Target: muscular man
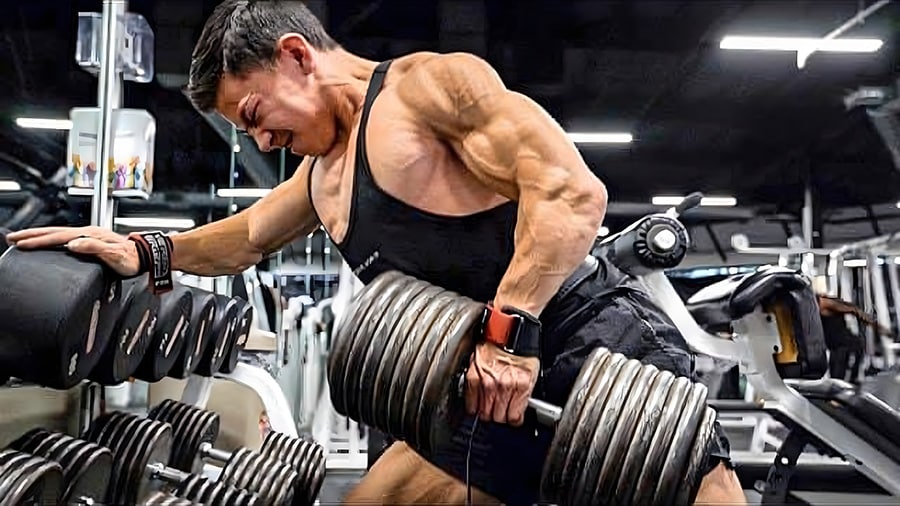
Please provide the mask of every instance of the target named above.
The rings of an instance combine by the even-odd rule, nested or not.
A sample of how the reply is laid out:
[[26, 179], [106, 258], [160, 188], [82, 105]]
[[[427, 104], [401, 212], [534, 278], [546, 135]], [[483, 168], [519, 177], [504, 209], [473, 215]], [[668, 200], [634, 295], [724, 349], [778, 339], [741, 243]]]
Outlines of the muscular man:
[[[614, 290], [623, 275], [602, 261], [586, 273], [579, 271], [592, 247], [605, 213], [607, 193], [558, 124], [532, 100], [506, 88], [496, 72], [480, 58], [467, 54], [416, 53], [380, 63], [361, 58], [341, 48], [300, 2], [227, 0], [217, 7], [204, 27], [190, 67], [189, 97], [200, 110], [215, 110], [251, 136], [262, 151], [285, 147], [305, 158], [293, 177], [248, 209], [236, 215], [171, 237], [173, 269], [201, 275], [237, 273], [321, 224], [363, 283], [392, 268], [492, 305], [495, 311], [518, 314], [540, 328], [540, 360], [535, 353], [508, 353], [495, 343], [480, 343], [468, 375], [467, 410], [481, 422], [467, 421], [431, 464], [402, 443], [393, 444], [345, 500], [349, 503], [463, 503], [471, 492], [473, 502], [527, 504], [537, 501], [540, 471], [550, 438], [549, 430], [523, 424], [527, 399], [532, 394], [562, 405], [582, 363], [591, 350], [601, 345], [683, 375], [691, 374], [691, 358], [675, 328], [639, 292]], [[97, 228], [45, 228], [13, 233], [7, 238], [22, 249], [66, 245], [71, 251], [98, 256], [123, 275], [135, 275], [141, 266], [135, 242]], [[724, 447], [711, 455], [697, 502], [719, 504], [745, 501]], [[565, 285], [567, 296], [556, 296]]]

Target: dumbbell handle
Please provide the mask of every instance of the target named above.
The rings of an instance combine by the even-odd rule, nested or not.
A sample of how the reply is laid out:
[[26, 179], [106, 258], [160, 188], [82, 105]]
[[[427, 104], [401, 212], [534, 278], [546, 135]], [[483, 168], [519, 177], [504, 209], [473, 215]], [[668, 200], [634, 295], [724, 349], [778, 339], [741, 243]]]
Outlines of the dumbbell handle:
[[214, 448], [211, 443], [205, 442], [199, 446], [199, 455], [202, 457], [209, 458], [218, 462], [225, 463], [231, 458], [232, 454], [226, 451]]
[[533, 398], [528, 398], [528, 406], [534, 410], [537, 416], [537, 420], [542, 424], [550, 426], [555, 425], [562, 417], [562, 408], [541, 400]]
[[168, 467], [162, 463], [153, 463], [146, 466], [150, 469], [152, 477], [174, 484], [179, 484], [191, 476], [188, 473]]
[[[537, 418], [538, 422], [544, 425], [551, 426], [555, 425], [562, 417], [562, 408], [542, 400], [530, 397], [527, 402], [528, 407], [534, 410]], [[458, 395], [464, 395], [465, 389], [465, 373], [457, 375], [456, 386]]]

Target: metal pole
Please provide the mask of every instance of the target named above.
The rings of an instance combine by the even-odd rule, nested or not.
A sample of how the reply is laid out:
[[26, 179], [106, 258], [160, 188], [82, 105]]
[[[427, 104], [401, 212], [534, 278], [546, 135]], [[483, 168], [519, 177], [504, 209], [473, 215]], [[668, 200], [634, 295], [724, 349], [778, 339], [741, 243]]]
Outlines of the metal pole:
[[[880, 257], [874, 253], [868, 254], [868, 273], [871, 278], [872, 294], [874, 311], [876, 320], [880, 326], [889, 329], [893, 327], [891, 323], [885, 284], [884, 281], [884, 272]], [[883, 355], [885, 362], [885, 367], [889, 368], [894, 366], [895, 362], [894, 350], [892, 345], [893, 341], [891, 337], [882, 335], [881, 331], [873, 330], [875, 336], [881, 343]]]
[[109, 166], [113, 156], [113, 141], [114, 137], [113, 118], [113, 110], [122, 106], [122, 77], [117, 67], [117, 59], [120, 36], [119, 29], [120, 25], [119, 21], [124, 19], [127, 7], [125, 0], [104, 0], [102, 14], [103, 21], [101, 35], [102, 52], [100, 62], [101, 66], [98, 83], [98, 97], [99, 119], [98, 124], [96, 162], [97, 168], [94, 185], [91, 214], [91, 224], [97, 226], [111, 229], [113, 224], [113, 208], [109, 185]]

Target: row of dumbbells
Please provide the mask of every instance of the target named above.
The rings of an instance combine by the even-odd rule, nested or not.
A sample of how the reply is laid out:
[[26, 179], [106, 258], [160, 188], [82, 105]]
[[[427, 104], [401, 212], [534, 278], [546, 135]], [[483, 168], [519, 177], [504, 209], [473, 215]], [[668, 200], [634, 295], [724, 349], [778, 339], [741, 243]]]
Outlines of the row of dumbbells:
[[[231, 454], [212, 447], [219, 430], [219, 419], [216, 413], [167, 399], [149, 411], [147, 418], [119, 411], [99, 416], [81, 438], [39, 429], [29, 431], [0, 453], [0, 506], [24, 504], [110, 504], [121, 505], [144, 504], [198, 504], [232, 506], [291, 506], [313, 505], [326, 474], [323, 448], [315, 443], [273, 432], [267, 435], [258, 453], [242, 447]], [[200, 474], [206, 460], [223, 466], [217, 481]]]
[[[76, 368], [70, 361], [57, 367], [38, 367], [25, 359], [11, 361], [5, 374], [28, 382], [53, 388], [69, 388], [79, 381], [88, 380], [104, 385], [116, 385], [132, 378], [153, 382], [169, 377], [182, 379], [194, 374], [209, 377], [219, 372], [229, 373], [234, 370], [249, 335], [253, 317], [253, 307], [241, 298], [212, 293], [195, 287], [176, 285], [175, 289], [159, 296], [152, 294], [147, 288], [147, 276], [122, 281], [115, 320], [109, 337], [88, 339], [86, 345], [78, 336], [56, 336], [57, 342], [44, 344], [49, 348], [40, 352], [67, 355], [54, 350], [76, 348], [74, 355], [81, 364]], [[73, 369], [84, 370], [84, 375], [73, 374]], [[49, 338], [35, 336], [36, 343]], [[90, 369], [83, 368], [89, 362]]]

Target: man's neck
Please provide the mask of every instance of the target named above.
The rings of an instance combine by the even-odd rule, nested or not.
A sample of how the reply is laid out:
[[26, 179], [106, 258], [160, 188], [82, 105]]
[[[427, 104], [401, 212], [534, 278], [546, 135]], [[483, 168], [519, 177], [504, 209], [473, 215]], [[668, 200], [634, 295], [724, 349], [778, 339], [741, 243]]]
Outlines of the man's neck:
[[324, 58], [320, 64], [322, 68], [322, 84], [329, 96], [329, 100], [337, 117], [340, 136], [348, 136], [355, 124], [363, 105], [368, 84], [377, 63], [357, 56], [342, 49], [336, 49], [323, 54]]

